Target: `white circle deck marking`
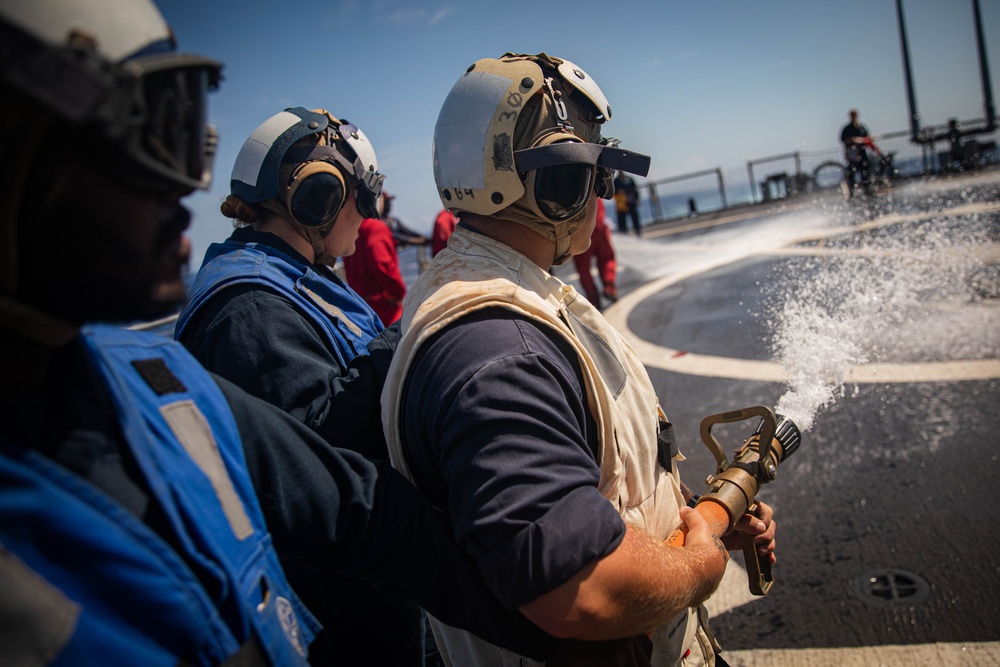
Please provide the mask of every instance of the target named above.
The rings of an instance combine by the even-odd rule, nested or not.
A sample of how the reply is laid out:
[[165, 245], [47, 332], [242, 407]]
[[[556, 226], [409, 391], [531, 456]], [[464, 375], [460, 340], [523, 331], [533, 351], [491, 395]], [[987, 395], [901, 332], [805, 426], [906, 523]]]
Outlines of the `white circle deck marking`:
[[[780, 254], [784, 255], [856, 253], [865, 251], [808, 247], [797, 249], [793, 245], [845, 234], [843, 227], [792, 240], [779, 249], [763, 251], [753, 250], [747, 253], [653, 280], [623, 297], [605, 311], [606, 318], [630, 343], [645, 366], [667, 371], [700, 376], [785, 383], [789, 379], [781, 364], [771, 361], [762, 361], [687, 352], [655, 344], [643, 339], [628, 327], [628, 318], [633, 309], [651, 296], [680, 281], [755, 255]], [[942, 382], [1000, 378], [1000, 359], [932, 362], [860, 364], [852, 367], [841, 382], [847, 383]], [[848, 231], [855, 232], [898, 223], [947, 216], [975, 215], [1000, 211], [1000, 203], [970, 203], [943, 210], [906, 215], [893, 214], [851, 227]], [[988, 247], [979, 247], [969, 250], [990, 259], [1000, 257], [1000, 249], [996, 243]]]

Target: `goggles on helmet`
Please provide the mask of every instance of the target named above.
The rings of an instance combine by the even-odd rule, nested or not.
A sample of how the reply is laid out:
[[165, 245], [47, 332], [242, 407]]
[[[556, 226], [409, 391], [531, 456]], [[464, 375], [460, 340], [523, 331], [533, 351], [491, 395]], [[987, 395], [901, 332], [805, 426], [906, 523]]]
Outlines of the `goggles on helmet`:
[[528, 176], [528, 187], [540, 212], [546, 218], [554, 222], [560, 222], [572, 218], [586, 205], [589, 193], [594, 186], [595, 167], [590, 165], [576, 164], [564, 164], [547, 167], [531, 172]]
[[11, 58], [0, 57], [1, 74], [11, 83], [60, 118], [111, 143], [130, 165], [117, 170], [125, 180], [146, 189], [207, 188], [211, 180], [212, 160], [217, 142], [214, 129], [206, 125], [206, 94], [218, 87], [222, 65], [217, 61], [199, 56], [169, 52], [131, 58], [118, 64], [109, 63], [86, 44], [63, 46], [50, 45], [4, 22], [0, 22], [0, 41]]
[[126, 155], [151, 176], [165, 180], [165, 187], [207, 188], [211, 180], [213, 159], [217, 141], [215, 129], [206, 123], [206, 94], [218, 87], [221, 66], [214, 61], [197, 56], [179, 55], [160, 55], [126, 61], [122, 67], [135, 78], [127, 99], [121, 99], [122, 106], [128, 105], [129, 113], [123, 116], [131, 126], [124, 129], [121, 145]]
[[356, 154], [352, 164], [354, 176], [356, 180], [358, 212], [367, 218], [379, 218], [378, 200], [381, 194], [385, 176], [378, 172], [376, 157], [371, 145], [362, 131], [356, 126], [346, 121], [337, 128], [341, 137]]
[[612, 182], [613, 173], [618, 170], [644, 176], [649, 172], [650, 156], [618, 148], [618, 139], [601, 139], [601, 143], [586, 143], [570, 140], [514, 151], [515, 169], [526, 176], [526, 185], [540, 213], [553, 222], [561, 222], [576, 215], [585, 207], [592, 189], [603, 199], [612, 199], [614, 192]]

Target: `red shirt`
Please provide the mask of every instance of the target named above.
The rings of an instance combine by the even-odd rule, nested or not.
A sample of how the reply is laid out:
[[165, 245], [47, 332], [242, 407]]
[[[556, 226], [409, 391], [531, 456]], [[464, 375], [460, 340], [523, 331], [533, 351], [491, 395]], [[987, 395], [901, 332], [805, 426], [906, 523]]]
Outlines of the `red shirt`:
[[431, 255], [432, 257], [446, 247], [449, 238], [453, 232], [459, 219], [446, 209], [440, 212], [435, 220], [433, 229]]
[[364, 220], [361, 224], [354, 254], [343, 258], [345, 274], [348, 283], [375, 311], [385, 326], [392, 324], [402, 315], [402, 302], [406, 292], [406, 286], [399, 269], [399, 260], [394, 240], [390, 229], [382, 220], [368, 218]]

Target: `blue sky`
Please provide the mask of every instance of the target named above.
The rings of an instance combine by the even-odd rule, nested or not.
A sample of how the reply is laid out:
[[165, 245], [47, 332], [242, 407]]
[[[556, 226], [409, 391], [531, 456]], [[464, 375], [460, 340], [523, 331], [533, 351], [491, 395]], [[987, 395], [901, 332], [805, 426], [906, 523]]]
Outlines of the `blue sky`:
[[[323, 107], [363, 128], [374, 145], [398, 217], [415, 229], [428, 231], [440, 206], [431, 172], [431, 142], [438, 111], [451, 86], [472, 61], [508, 52], [546, 52], [571, 60], [595, 78], [611, 103], [613, 115], [603, 134], [622, 138], [624, 147], [652, 155], [651, 180], [705, 169], [739, 167], [749, 159], [795, 150], [816, 151], [834, 148], [850, 107], [855, 107], [873, 135], [910, 128], [894, 0], [620, 0], [611, 2], [519, 0], [491, 1], [336, 0], [230, 1], [160, 0], [160, 8], [177, 34], [181, 50], [212, 56], [225, 64], [223, 87], [210, 100], [210, 116], [221, 134], [212, 190], [186, 200], [194, 215], [191, 231], [195, 270], [208, 244], [228, 237], [231, 223], [217, 212], [238, 150], [251, 131], [267, 117], [289, 106]], [[903, 0], [919, 109], [924, 125], [984, 116], [970, 0]], [[980, 0], [994, 96], [1000, 96], [1000, 0]]]

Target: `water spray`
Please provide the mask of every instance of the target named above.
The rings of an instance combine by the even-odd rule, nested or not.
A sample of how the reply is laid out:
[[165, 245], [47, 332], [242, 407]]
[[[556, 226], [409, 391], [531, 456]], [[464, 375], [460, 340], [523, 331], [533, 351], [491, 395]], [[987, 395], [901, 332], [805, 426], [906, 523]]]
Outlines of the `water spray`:
[[[763, 485], [775, 479], [779, 465], [796, 451], [801, 443], [801, 433], [793, 421], [763, 406], [755, 406], [705, 417], [699, 431], [704, 442], [717, 461], [717, 472], [706, 479], [709, 490], [700, 497], [695, 508], [710, 525], [713, 532], [719, 536], [728, 533], [745, 513], [756, 511], [756, 494]], [[752, 535], [742, 534], [741, 541], [748, 572], [750, 592], [756, 595], [767, 595], [774, 582], [769, 559], [759, 559]], [[728, 461], [723, 447], [711, 432], [713, 427], [722, 423], [739, 422], [759, 416], [761, 421], [752, 435], [734, 454], [734, 462]], [[682, 527], [675, 531], [667, 540], [669, 546], [683, 546], [687, 529]]]

